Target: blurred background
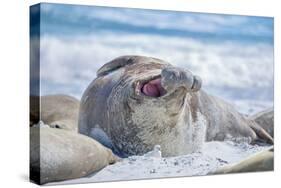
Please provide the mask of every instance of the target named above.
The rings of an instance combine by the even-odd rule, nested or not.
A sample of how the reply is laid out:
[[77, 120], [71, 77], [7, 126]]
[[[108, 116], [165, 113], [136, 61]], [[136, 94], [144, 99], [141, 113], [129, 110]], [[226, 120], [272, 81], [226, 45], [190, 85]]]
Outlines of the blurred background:
[[167, 11], [120, 8], [51, 4], [41, 4], [41, 28], [40, 51], [41, 95], [52, 94], [67, 94], [80, 99], [85, 89], [96, 76], [97, 69], [114, 58], [124, 55], [142, 55], [156, 57], [167, 61], [174, 65], [188, 69], [202, 78], [204, 90], [213, 95], [218, 96], [234, 104], [238, 111], [247, 114], [252, 114], [273, 106], [273, 81], [274, 65], [273, 42], [273, 18], [210, 14]]

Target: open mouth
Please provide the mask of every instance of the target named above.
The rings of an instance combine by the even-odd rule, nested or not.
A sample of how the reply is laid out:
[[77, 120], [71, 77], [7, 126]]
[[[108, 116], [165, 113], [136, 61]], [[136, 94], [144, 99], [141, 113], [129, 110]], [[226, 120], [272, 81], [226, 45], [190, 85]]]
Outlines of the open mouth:
[[147, 96], [153, 97], [157, 98], [155, 97], [160, 97], [166, 94], [166, 90], [162, 87], [161, 82], [161, 76], [160, 78], [159, 76], [155, 78], [143, 83], [141, 86], [141, 93]]

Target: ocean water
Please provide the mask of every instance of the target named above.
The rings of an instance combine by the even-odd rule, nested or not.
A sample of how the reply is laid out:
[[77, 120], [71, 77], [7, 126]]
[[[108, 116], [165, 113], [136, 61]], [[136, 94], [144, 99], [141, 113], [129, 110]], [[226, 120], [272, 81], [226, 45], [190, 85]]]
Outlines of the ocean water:
[[[188, 69], [202, 78], [203, 82], [203, 89], [209, 94], [221, 97], [234, 105], [241, 113], [252, 114], [273, 106], [273, 80], [274, 66], [273, 43], [273, 18], [194, 13], [183, 12], [102, 7], [80, 6], [48, 4], [41, 4], [41, 36], [40, 51], [41, 95], [62, 93], [74, 96], [79, 99], [88, 85], [96, 76], [97, 69], [107, 62], [119, 56], [132, 54], [156, 57], [167, 61], [176, 66]], [[31, 36], [31, 42], [37, 40]]]

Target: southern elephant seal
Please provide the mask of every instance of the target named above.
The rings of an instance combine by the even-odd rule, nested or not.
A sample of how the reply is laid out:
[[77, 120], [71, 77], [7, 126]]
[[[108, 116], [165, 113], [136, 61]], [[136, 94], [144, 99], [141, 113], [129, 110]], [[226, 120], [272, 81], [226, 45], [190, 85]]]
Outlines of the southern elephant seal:
[[64, 95], [47, 95], [45, 96], [31, 96], [30, 99], [31, 103], [30, 110], [30, 124], [31, 126], [39, 122], [39, 120], [43, 121], [46, 124], [53, 128], [58, 128], [67, 130], [76, 131], [77, 133], [78, 125], [78, 118], [80, 101], [75, 98], [70, 96]]
[[113, 152], [94, 140], [84, 135], [79, 134], [73, 131], [69, 131], [61, 129], [49, 128], [44, 128], [30, 127], [30, 161], [31, 179], [40, 184], [82, 177], [97, 171], [108, 165], [114, 163], [118, 158], [112, 153]]
[[273, 145], [272, 147], [268, 149], [257, 153], [238, 163], [237, 164], [229, 165], [223, 167], [218, 169], [214, 172], [210, 173], [211, 174], [221, 174], [236, 173], [251, 172], [270, 171], [274, 170], [274, 158]]
[[209, 95], [201, 89], [201, 81], [200, 77], [193, 75], [190, 71], [175, 67], [168, 63], [162, 60], [154, 58], [141, 56], [122, 56], [111, 61], [100, 68], [97, 72], [97, 78], [93, 80], [84, 93], [81, 100], [79, 115], [79, 132], [95, 139], [110, 148], [117, 154], [122, 157], [133, 155], [142, 155], [147, 152], [152, 150], [155, 145], [160, 145], [164, 157], [181, 155], [190, 153], [199, 149], [205, 141], [218, 140], [223, 140], [230, 137], [237, 138], [248, 138], [252, 142], [258, 139], [262, 139], [270, 143], [273, 142], [272, 138], [260, 127], [253, 121], [248, 119], [238, 112], [229, 104], [218, 98]]

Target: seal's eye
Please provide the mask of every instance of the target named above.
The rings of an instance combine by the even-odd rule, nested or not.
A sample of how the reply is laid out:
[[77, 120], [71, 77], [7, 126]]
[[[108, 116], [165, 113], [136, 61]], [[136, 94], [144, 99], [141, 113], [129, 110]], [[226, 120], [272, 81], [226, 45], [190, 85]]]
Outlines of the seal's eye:
[[100, 68], [97, 72], [97, 76], [100, 77], [98, 76], [103, 76], [111, 72], [123, 67], [127, 65], [132, 64], [136, 61], [134, 61], [134, 56], [123, 56], [119, 57], [107, 63]]
[[56, 128], [60, 129], [61, 127], [60, 126], [56, 124], [55, 127]]

